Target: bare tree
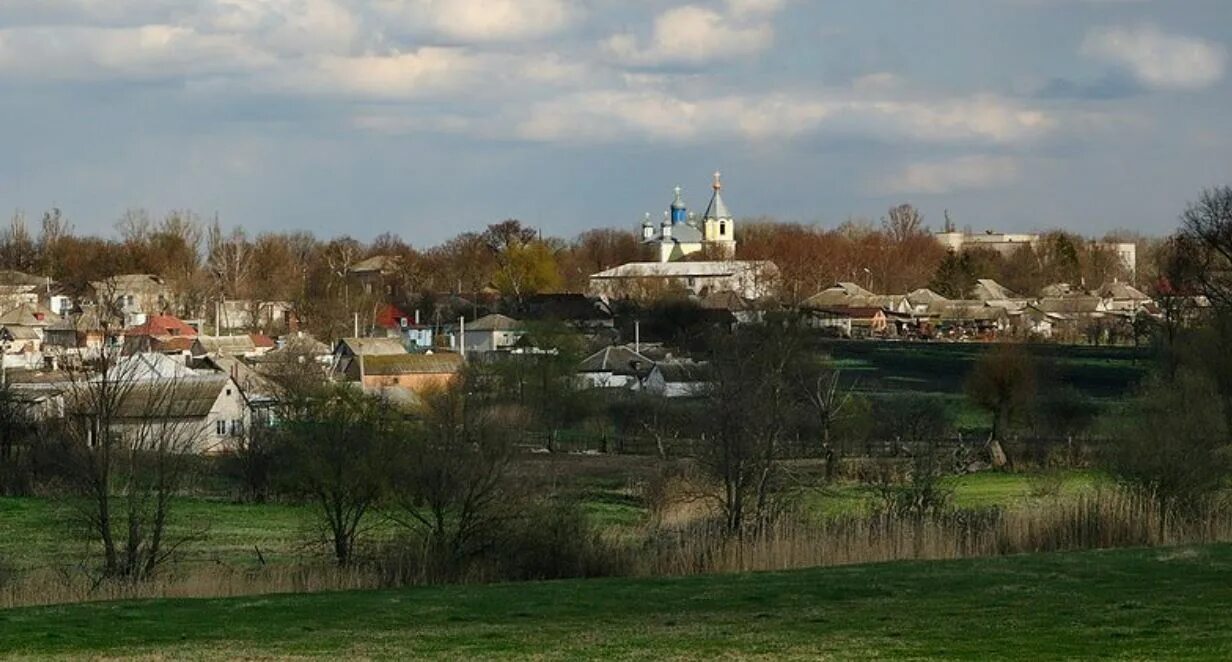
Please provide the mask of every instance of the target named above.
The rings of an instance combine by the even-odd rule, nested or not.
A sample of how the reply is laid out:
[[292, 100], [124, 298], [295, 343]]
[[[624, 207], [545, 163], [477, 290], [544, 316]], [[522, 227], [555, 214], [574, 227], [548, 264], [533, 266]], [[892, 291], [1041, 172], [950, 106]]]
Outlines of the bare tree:
[[1232, 310], [1232, 187], [1225, 186], [1204, 191], [1197, 202], [1189, 206], [1182, 215], [1182, 225], [1179, 237], [1187, 248], [1188, 257], [1193, 263], [1189, 272], [1201, 290], [1214, 305], [1225, 310]]
[[116, 353], [105, 351], [93, 371], [72, 372], [64, 394], [64, 419], [50, 434], [56, 445], [59, 473], [75, 518], [101, 547], [103, 577], [133, 580], [147, 578], [191, 536], [172, 537], [168, 526], [174, 514], [174, 499], [187, 478], [207, 429], [197, 410], [203, 401], [206, 414], [217, 395], [216, 384], [174, 379], [147, 380], [138, 375], [136, 362], [118, 362]]
[[393, 445], [399, 426], [387, 403], [344, 385], [332, 385], [301, 394], [284, 404], [281, 427], [288, 450], [288, 462], [285, 468], [290, 488], [301, 493], [314, 503], [335, 560], [341, 566], [352, 562], [370, 514], [384, 494], [389, 470], [394, 460]]
[[396, 521], [422, 535], [431, 560], [444, 572], [458, 572], [467, 560], [486, 551], [496, 544], [506, 523], [520, 513], [509, 482], [513, 450], [512, 439], [498, 414], [499, 409], [486, 406], [463, 381], [424, 395], [420, 432], [406, 450], [392, 485], [393, 502], [396, 507], [391, 513]]

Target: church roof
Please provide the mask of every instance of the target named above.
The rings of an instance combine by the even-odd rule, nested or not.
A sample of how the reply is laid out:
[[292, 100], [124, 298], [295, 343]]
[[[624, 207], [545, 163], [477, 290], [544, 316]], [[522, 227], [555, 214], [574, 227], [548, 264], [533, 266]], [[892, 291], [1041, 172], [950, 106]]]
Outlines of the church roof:
[[715, 220], [733, 218], [722, 199], [720, 191], [723, 185], [720, 180], [721, 174], [716, 172], [714, 176], [714, 181], [712, 185], [714, 192], [703, 216], [704, 220], [714, 219]]

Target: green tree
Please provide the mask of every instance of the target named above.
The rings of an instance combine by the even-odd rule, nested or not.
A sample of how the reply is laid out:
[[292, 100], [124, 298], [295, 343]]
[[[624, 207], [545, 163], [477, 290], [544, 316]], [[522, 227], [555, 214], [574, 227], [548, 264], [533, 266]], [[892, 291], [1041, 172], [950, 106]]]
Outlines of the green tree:
[[998, 344], [984, 353], [977, 361], [966, 382], [966, 393], [973, 403], [991, 413], [993, 417], [992, 439], [1001, 441], [1021, 415], [1027, 412], [1035, 397], [1037, 380], [1035, 362], [1024, 346], [1014, 344]]

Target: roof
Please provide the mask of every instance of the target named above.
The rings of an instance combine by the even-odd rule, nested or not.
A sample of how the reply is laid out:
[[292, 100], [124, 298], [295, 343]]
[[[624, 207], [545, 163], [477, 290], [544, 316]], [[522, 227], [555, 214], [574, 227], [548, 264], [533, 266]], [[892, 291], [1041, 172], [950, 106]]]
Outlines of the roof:
[[1141, 291], [1125, 283], [1117, 282], [1103, 284], [1098, 291], [1099, 296], [1116, 300], [1145, 301], [1152, 300], [1149, 296]]
[[675, 224], [670, 224], [671, 230], [671, 236], [665, 238], [661, 234], [648, 241], [652, 242], [669, 241], [675, 243], [701, 243], [703, 240], [703, 235], [700, 229], [688, 223], [677, 223]]
[[709, 380], [712, 372], [711, 368], [708, 364], [689, 361], [669, 361], [656, 364], [655, 368], [668, 383], [702, 383]]
[[37, 276], [14, 270], [0, 270], [0, 285], [6, 286], [27, 287], [44, 286], [49, 280], [47, 277]]
[[[624, 346], [609, 346], [584, 359], [579, 365], [578, 371], [583, 373], [606, 372], [624, 375], [645, 374], [656, 364], [653, 360]], [[633, 362], [637, 363], [636, 369]]]
[[1053, 283], [1042, 288], [1039, 293], [1041, 297], [1059, 297], [1073, 294], [1077, 292], [1076, 288], [1069, 283], [1061, 282]]
[[471, 323], [465, 325], [466, 332], [475, 331], [500, 331], [523, 330], [523, 325], [519, 321], [504, 315], [498, 314], [491, 314], [480, 318]]
[[830, 315], [855, 319], [872, 319], [880, 315], [883, 317], [887, 315], [887, 311], [880, 307], [841, 307], [837, 308], [821, 308], [813, 309], [817, 312]]
[[39, 340], [38, 332], [33, 328], [28, 326], [12, 324], [7, 324], [0, 327], [12, 340], [24, 341], [25, 340]]
[[[149, 418], [155, 419], [172, 418], [203, 418], [208, 416], [222, 389], [230, 381], [224, 376], [215, 376], [207, 378], [169, 381], [156, 381], [127, 385], [117, 395], [114, 412], [117, 417], [130, 419]], [[69, 412], [81, 415], [93, 414], [97, 404], [89, 388], [69, 390], [65, 400]]]
[[150, 315], [145, 323], [125, 330], [126, 336], [145, 335], [156, 337], [197, 337], [198, 331], [175, 316], [167, 315]]
[[264, 399], [275, 399], [279, 391], [277, 385], [269, 379], [238, 358], [227, 356], [220, 356], [207, 359], [207, 363], [215, 367], [218, 371], [231, 377], [249, 398]]
[[900, 308], [908, 299], [903, 295], [877, 295], [853, 283], [839, 283], [805, 300], [801, 305], [808, 308], [882, 308], [893, 310]]
[[202, 353], [216, 355], [241, 355], [254, 352], [257, 348], [251, 336], [247, 335], [223, 336], [214, 336], [198, 335], [193, 348], [200, 349]]
[[1056, 297], [1043, 297], [1036, 302], [1035, 307], [1041, 311], [1047, 313], [1078, 314], [1093, 314], [1101, 311], [1103, 301], [1099, 296], [1079, 295], [1078, 296]]
[[40, 305], [23, 304], [0, 315], [0, 325], [7, 325], [11, 324], [38, 327], [44, 327], [60, 321], [60, 317], [46, 308]]
[[273, 349], [277, 347], [277, 345], [275, 341], [267, 335], [259, 333], [250, 333], [249, 336], [252, 341], [255, 348], [260, 349]]
[[638, 262], [629, 263], [589, 276], [593, 278], [635, 278], [658, 277], [725, 277], [759, 269], [772, 270], [776, 269], [771, 261], [760, 261], [728, 260], [724, 261]]
[[396, 256], [386, 255], [376, 255], [360, 261], [353, 265], [349, 270], [352, 273], [377, 272], [388, 272], [395, 271], [399, 266], [399, 260]]
[[366, 356], [363, 360], [363, 370], [366, 375], [444, 374], [452, 374], [458, 372], [463, 364], [463, 359], [459, 354], [449, 353], [432, 353], [430, 354], [413, 354]]
[[703, 220], [708, 220], [731, 219], [732, 217], [721, 196], [720, 191], [717, 185], [703, 216]]
[[293, 334], [282, 337], [282, 346], [270, 352], [268, 356], [277, 356], [285, 354], [292, 354], [322, 356], [330, 353], [329, 346], [310, 335], [302, 332], [298, 332]]
[[340, 340], [338, 344], [339, 348], [346, 347], [350, 353], [356, 355], [373, 356], [403, 355], [408, 353], [401, 340], [396, 338], [345, 338]]
[[940, 316], [941, 321], [995, 321], [1004, 319], [1008, 317], [1008, 313], [1005, 308], [970, 302], [956, 302], [944, 306], [941, 311]]
[[948, 302], [949, 299], [938, 293], [928, 288], [920, 288], [907, 294], [906, 297], [909, 303], [914, 306], [923, 305], [928, 305]]
[[1021, 296], [1009, 290], [992, 279], [977, 279], [977, 283], [972, 290], [972, 298], [983, 301], [998, 300], [1021, 299]]
[[[203, 377], [211, 374], [192, 370], [179, 360], [170, 356], [156, 352], [143, 352], [124, 357], [117, 361], [107, 373], [109, 379], [132, 381], [183, 380]], [[102, 374], [96, 374], [91, 380], [95, 381], [101, 379]]]

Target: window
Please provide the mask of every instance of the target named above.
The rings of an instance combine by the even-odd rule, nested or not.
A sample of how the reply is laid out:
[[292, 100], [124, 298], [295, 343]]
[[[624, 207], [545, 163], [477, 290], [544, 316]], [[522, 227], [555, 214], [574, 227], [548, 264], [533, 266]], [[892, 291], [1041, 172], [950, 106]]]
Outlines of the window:
[[726, 225], [725, 221], [721, 221], [719, 225], [719, 235], [723, 237], [726, 233]]
[[217, 435], [221, 436], [226, 434], [227, 426], [227, 422], [221, 419], [216, 421], [216, 425], [215, 427]]
[[231, 436], [241, 436], [244, 432], [244, 424], [242, 420], [237, 419], [231, 421]]
[[225, 393], [227, 396], [231, 396], [232, 394], [232, 389], [228, 387], [228, 388], [225, 389]]

